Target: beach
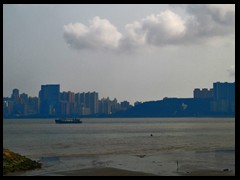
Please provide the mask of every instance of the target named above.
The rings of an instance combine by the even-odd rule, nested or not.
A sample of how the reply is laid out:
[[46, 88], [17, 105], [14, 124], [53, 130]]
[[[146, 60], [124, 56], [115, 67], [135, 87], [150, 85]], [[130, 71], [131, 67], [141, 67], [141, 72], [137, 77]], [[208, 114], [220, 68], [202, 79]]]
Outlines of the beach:
[[[235, 176], [235, 171], [234, 167], [230, 164], [225, 164], [210, 162], [202, 162], [202, 156], [208, 157], [207, 153], [181, 152], [177, 152], [173, 153], [166, 152], [161, 154], [155, 153], [142, 154], [100, 155], [84, 155], [78, 156], [46, 157], [39, 160], [43, 165], [42, 169], [40, 169], [12, 174], [12, 175], [29, 176]], [[227, 158], [234, 157], [234, 153], [232, 152], [223, 153], [219, 155], [223, 158]], [[186, 156], [188, 156], [188, 160], [186, 160]], [[175, 159], [179, 159], [176, 163]]]
[[89, 168], [77, 170], [62, 172], [57, 173], [60, 175], [67, 176], [154, 176], [154, 174], [151, 174], [142, 172], [132, 171], [120, 169], [108, 167], [99, 167], [95, 168]]
[[[126, 170], [113, 168], [109, 167], [102, 167], [100, 168], [90, 168], [77, 170], [62, 172], [55, 173], [55, 175], [60, 176], [162, 176], [160, 175], [152, 174], [148, 173], [133, 171]], [[197, 170], [199, 171], [187, 172], [183, 173], [179, 173], [179, 176], [234, 176], [234, 174], [230, 172], [213, 170]], [[48, 175], [52, 175], [50, 174], [45, 174]]]
[[[62, 171], [51, 173], [39, 174], [33, 175], [36, 176], [167, 176], [164, 174], [154, 174], [142, 172], [128, 170], [124, 169], [120, 169], [109, 167], [93, 167], [91, 168], [87, 168], [75, 170], [66, 171]], [[190, 172], [178, 172], [174, 175], [176, 176], [235, 176], [235, 174], [233, 171], [217, 170], [210, 170], [207, 169], [203, 170], [197, 170]], [[29, 175], [27, 171], [25, 172], [17, 172], [8, 174], [8, 176], [24, 176]]]

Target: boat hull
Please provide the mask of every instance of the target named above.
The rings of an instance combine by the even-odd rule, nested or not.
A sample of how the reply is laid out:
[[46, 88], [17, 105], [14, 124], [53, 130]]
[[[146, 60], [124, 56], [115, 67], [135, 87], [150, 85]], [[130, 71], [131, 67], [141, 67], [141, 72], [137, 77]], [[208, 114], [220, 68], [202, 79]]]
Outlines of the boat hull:
[[56, 118], [55, 123], [60, 124], [78, 124], [83, 122], [79, 119], [73, 119], [67, 120], [63, 119], [65, 120], [61, 119], [57, 119]]

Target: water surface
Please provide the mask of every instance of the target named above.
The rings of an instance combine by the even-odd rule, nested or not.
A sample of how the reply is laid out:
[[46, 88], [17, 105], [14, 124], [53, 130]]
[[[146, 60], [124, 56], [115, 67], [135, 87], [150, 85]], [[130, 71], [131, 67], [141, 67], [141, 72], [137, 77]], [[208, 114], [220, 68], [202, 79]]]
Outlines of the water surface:
[[176, 169], [176, 161], [179, 161], [181, 168], [185, 170], [193, 168], [208, 168], [212, 169], [231, 168], [234, 172], [235, 166], [235, 118], [121, 118], [107, 119], [102, 118], [98, 119], [82, 119], [83, 124], [55, 124], [54, 119], [4, 119], [3, 124], [3, 146], [21, 154], [40, 161], [44, 163], [44, 167], [41, 173], [46, 172], [51, 172], [69, 169], [70, 170], [86, 167], [95, 166], [109, 166], [119, 168], [134, 170], [159, 174], [171, 175]]

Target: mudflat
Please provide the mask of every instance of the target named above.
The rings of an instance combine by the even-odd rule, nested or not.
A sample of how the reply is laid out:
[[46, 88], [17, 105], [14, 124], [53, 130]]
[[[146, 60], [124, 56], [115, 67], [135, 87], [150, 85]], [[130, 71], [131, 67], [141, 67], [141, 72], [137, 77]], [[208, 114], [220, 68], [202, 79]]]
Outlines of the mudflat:
[[154, 174], [146, 173], [142, 172], [132, 171], [120, 169], [109, 167], [95, 167], [91, 168], [87, 168], [78, 170], [67, 171], [59, 172], [57, 174], [65, 176], [155, 176]]

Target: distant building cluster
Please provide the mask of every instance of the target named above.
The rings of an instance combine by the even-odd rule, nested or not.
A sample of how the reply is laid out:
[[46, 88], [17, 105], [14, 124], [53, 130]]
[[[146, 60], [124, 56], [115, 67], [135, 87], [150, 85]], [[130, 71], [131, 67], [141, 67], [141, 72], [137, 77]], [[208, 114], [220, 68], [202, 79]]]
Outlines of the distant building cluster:
[[99, 96], [97, 92], [82, 92], [75, 93], [70, 91], [66, 92], [60, 92], [60, 85], [56, 84], [42, 85], [38, 97], [29, 97], [26, 93], [19, 94], [19, 89], [13, 89], [11, 97], [3, 97], [3, 117], [7, 118], [18, 117], [55, 117], [60, 116], [64, 117], [89, 116], [99, 117], [109, 115], [113, 117], [145, 117], [190, 116], [231, 116], [235, 115], [235, 83], [222, 82], [213, 82], [213, 88], [209, 89], [205, 88], [201, 89], [197, 88], [193, 90], [193, 98], [164, 98], [163, 100], [152, 102], [135, 102], [133, 108], [128, 101], [118, 102], [116, 98], [113, 100], [106, 98], [99, 99]]
[[235, 83], [226, 83], [217, 82], [213, 84], [213, 88], [209, 89], [204, 88], [202, 89], [197, 88], [193, 90], [193, 98], [170, 98], [166, 97], [162, 100], [154, 101], [144, 102], [140, 104], [136, 103], [134, 107], [120, 113], [115, 116], [118, 117], [235, 117]]
[[194, 89], [194, 98], [197, 99], [209, 99], [210, 103], [210, 110], [211, 112], [228, 113], [235, 113], [235, 83], [231, 83], [225, 82], [223, 83], [219, 82], [215, 82], [217, 83], [213, 83], [213, 88], [209, 89], [209, 90], [205, 88], [201, 90], [199, 89]]
[[28, 95], [24, 93], [23, 93], [19, 95], [19, 90], [17, 89], [13, 89], [13, 91], [11, 97], [4, 97], [3, 100], [3, 116], [6, 117], [14, 115], [31, 115], [38, 114], [39, 112], [39, 98], [35, 97], [28, 97]]
[[45, 117], [66, 116], [81, 116], [105, 114], [109, 115], [117, 112], [126, 110], [131, 107], [132, 107], [129, 102], [125, 101], [119, 103], [116, 98], [113, 101], [108, 98], [103, 98], [99, 100], [98, 92], [89, 92], [75, 93], [70, 91], [66, 92], [60, 92], [60, 84], [50, 84], [48, 85], [41, 85], [41, 89], [39, 92], [39, 97], [28, 97], [28, 95], [24, 93], [20, 94], [18, 89], [13, 89], [11, 97], [3, 97], [3, 113], [4, 117], [10, 117], [33, 116]]

